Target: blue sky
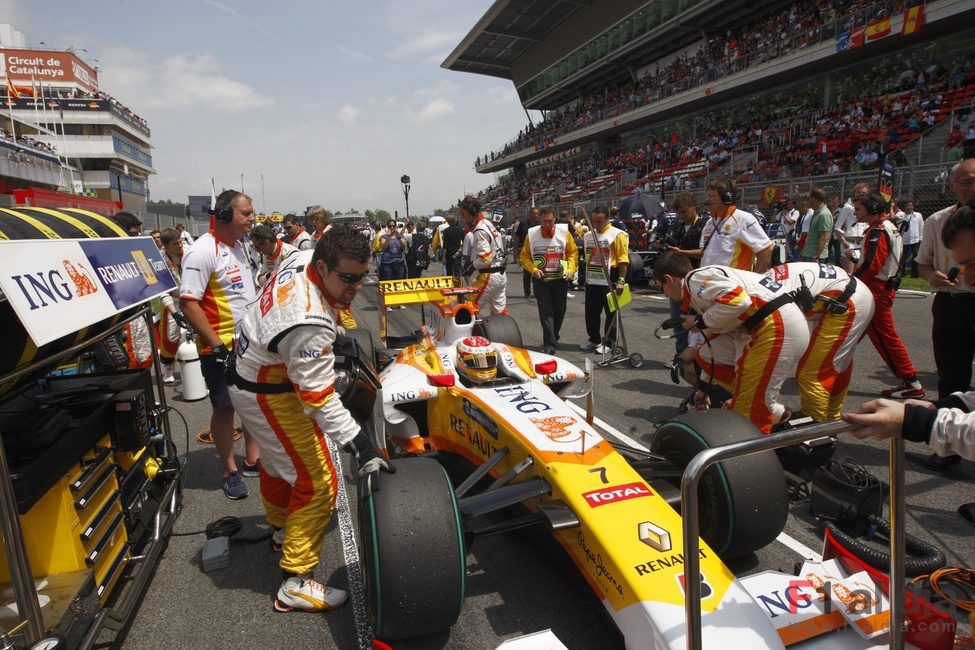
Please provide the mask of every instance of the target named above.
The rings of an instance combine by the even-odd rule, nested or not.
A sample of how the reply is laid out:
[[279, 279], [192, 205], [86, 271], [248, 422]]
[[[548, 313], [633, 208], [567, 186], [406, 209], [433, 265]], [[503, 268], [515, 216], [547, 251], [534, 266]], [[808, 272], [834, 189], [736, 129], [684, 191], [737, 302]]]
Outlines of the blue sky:
[[43, 0], [0, 0], [0, 22], [9, 22], [26, 35], [31, 45], [88, 50], [80, 56], [97, 62], [101, 87], [148, 120], [153, 133], [153, 162], [158, 174], [150, 179], [151, 199], [185, 200], [186, 194], [208, 194], [211, 175], [220, 187], [238, 187], [243, 172], [245, 189], [262, 209], [259, 176], [264, 175], [267, 210], [293, 211], [314, 203], [339, 210], [377, 208], [404, 210], [399, 176], [411, 175], [410, 214], [420, 214], [453, 204], [463, 192], [481, 189], [494, 179], [473, 172], [473, 158], [508, 141], [527, 121], [510, 81], [444, 70], [439, 65], [491, 4], [491, 0], [277, 0]]

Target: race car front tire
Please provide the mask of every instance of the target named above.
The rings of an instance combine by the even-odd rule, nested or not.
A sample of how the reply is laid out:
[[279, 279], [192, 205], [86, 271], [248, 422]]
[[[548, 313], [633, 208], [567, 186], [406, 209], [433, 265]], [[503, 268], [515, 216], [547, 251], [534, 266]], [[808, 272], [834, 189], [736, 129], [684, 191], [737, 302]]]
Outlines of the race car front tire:
[[[770, 544], [784, 529], [788, 513], [788, 493], [784, 472], [775, 453], [770, 450], [718, 463], [707, 470], [700, 483], [700, 535], [721, 558], [734, 558], [749, 554]], [[695, 455], [707, 449], [760, 437], [761, 433], [752, 423], [735, 412], [723, 409], [689, 412], [663, 424], [656, 432], [651, 445], [651, 451], [662, 456], [683, 470]]]
[[376, 638], [383, 640], [397, 640], [429, 635], [446, 630], [457, 620], [462, 607], [465, 590], [466, 562], [461, 520], [450, 481], [442, 466], [431, 458], [406, 458], [389, 461], [396, 467], [396, 474], [378, 473], [378, 489], [360, 499], [358, 511], [363, 565], [369, 614]]
[[474, 334], [486, 337], [491, 342], [504, 344], [523, 349], [523, 341], [517, 321], [512, 316], [505, 314], [496, 314], [476, 323], [473, 330]]

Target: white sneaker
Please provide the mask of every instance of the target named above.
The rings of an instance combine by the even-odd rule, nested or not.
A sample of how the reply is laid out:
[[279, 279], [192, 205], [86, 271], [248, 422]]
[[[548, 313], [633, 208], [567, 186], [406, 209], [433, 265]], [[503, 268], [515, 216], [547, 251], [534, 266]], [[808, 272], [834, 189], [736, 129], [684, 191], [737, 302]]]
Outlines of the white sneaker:
[[162, 364], [162, 380], [164, 384], [172, 384], [176, 382], [174, 374], [174, 366], [173, 362], [168, 364]]
[[574, 298], [575, 296], [575, 294], [570, 292], [567, 292], [566, 297], [569, 298]]
[[605, 354], [611, 352], [612, 348], [601, 344], [599, 344], [592, 350], [598, 354]]
[[296, 610], [315, 612], [335, 610], [347, 601], [347, 592], [317, 583], [310, 572], [300, 575], [292, 575], [285, 579], [279, 589], [274, 605], [275, 612], [290, 612]]
[[582, 351], [591, 351], [597, 348], [599, 344], [594, 343], [587, 341], [583, 344], [579, 345], [579, 349]]

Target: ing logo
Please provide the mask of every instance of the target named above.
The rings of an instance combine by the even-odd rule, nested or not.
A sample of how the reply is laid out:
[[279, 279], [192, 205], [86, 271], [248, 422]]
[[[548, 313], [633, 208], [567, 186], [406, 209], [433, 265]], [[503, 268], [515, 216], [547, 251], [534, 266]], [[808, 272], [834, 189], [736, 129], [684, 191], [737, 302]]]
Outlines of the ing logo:
[[[78, 297], [94, 294], [99, 290], [94, 282], [91, 273], [79, 262], [77, 266], [69, 260], [63, 260], [63, 266], [67, 274], [75, 287], [75, 292]], [[82, 271], [77, 271], [79, 267]]]

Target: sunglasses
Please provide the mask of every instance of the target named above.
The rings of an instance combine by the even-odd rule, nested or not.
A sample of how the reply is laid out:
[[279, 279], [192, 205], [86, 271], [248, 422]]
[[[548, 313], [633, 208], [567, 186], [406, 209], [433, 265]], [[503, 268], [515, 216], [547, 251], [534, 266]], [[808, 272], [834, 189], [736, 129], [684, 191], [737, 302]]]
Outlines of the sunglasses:
[[362, 282], [367, 276], [369, 272], [367, 271], [360, 274], [348, 273], [344, 273], [333, 271], [334, 274], [343, 282], [350, 285]]

